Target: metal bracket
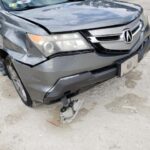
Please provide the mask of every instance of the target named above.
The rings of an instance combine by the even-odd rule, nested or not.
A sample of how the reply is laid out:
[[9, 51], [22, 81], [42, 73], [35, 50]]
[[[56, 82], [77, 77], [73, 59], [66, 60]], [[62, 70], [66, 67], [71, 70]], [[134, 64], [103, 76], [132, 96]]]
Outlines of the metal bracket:
[[60, 111], [60, 116], [62, 124], [63, 123], [68, 123], [72, 122], [74, 118], [75, 118], [79, 111], [83, 103], [83, 100], [72, 100], [71, 98], [69, 99], [66, 97], [65, 97], [61, 99], [63, 106]]

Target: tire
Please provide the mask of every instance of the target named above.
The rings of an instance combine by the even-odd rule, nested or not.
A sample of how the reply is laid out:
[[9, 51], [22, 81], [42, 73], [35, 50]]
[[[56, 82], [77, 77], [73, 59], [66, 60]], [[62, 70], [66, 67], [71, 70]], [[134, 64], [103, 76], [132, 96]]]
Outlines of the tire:
[[25, 88], [15, 68], [10, 57], [7, 57], [5, 60], [5, 68], [8, 76], [12, 81], [16, 90], [22, 101], [26, 106], [32, 107], [33, 103], [29, 95], [29, 94]]

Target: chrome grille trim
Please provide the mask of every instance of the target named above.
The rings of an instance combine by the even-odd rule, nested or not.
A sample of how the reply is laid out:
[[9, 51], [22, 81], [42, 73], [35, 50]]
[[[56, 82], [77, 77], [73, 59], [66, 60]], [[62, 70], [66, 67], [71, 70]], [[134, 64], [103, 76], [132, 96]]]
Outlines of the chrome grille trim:
[[140, 21], [138, 25], [132, 30], [133, 36], [134, 36], [139, 32], [142, 30], [143, 26], [142, 22]]
[[[87, 31], [92, 35], [87, 38], [93, 43], [99, 44], [106, 49], [115, 50], [129, 50], [133, 47], [140, 37], [141, 33], [141, 32], [143, 25], [139, 18], [134, 21], [126, 25], [117, 27], [107, 28], [91, 30]], [[125, 39], [124, 38], [124, 31], [127, 30], [127, 29], [131, 31], [133, 36], [133, 41], [130, 43], [126, 43]]]

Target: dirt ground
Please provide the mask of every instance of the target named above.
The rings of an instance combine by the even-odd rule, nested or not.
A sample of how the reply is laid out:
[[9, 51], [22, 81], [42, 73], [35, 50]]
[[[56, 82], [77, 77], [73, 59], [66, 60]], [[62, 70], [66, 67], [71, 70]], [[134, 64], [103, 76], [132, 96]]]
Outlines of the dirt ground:
[[[71, 124], [61, 125], [58, 120], [58, 113], [60, 104], [54, 104], [50, 106], [42, 106], [32, 109], [24, 106], [17, 94], [12, 84], [7, 77], [0, 76], [0, 150], [93, 150], [150, 150], [150, 77], [150, 52], [136, 69], [124, 77], [122, 78], [114, 78], [76, 97], [80, 99], [85, 99], [85, 103], [76, 119]], [[132, 0], [132, 2], [141, 4], [145, 9], [146, 14], [150, 15], [150, 0]]]

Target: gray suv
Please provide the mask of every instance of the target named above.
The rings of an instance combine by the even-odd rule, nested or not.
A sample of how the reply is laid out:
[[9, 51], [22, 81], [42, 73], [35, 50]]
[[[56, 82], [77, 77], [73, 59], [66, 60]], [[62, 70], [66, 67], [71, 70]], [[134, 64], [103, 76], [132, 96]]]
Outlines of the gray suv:
[[[39, 102], [48, 104], [63, 98], [64, 106], [70, 106], [74, 105], [66, 100], [78, 93], [84, 88], [107, 80], [116, 76], [123, 76], [133, 69], [141, 61], [143, 57], [150, 49], [150, 29], [147, 16], [145, 17], [141, 6], [116, 0], [43, 0], [0, 0], [0, 50], [1, 60], [5, 67], [6, 72], [14, 84], [15, 87], [23, 102], [28, 106], [32, 106], [33, 102]], [[65, 111], [64, 107], [62, 111]]]

